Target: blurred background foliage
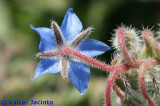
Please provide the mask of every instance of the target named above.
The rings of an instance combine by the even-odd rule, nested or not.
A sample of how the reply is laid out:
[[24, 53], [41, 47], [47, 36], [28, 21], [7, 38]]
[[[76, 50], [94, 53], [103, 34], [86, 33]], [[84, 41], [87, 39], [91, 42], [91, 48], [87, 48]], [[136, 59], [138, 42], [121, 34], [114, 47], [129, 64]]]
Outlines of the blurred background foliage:
[[[92, 26], [95, 28], [89, 38], [99, 40], [111, 46], [110, 42], [111, 36], [114, 31], [112, 31], [123, 23], [128, 26], [132, 25], [133, 26], [141, 30], [143, 26], [151, 28], [152, 26], [156, 25], [153, 29], [157, 29], [157, 24], [160, 22], [160, 4], [159, 0], [44, 0], [0, 0], [0, 100], [4, 99], [23, 100], [32, 100], [30, 99], [39, 100], [41, 99], [46, 100], [53, 100], [55, 106], [100, 106], [104, 105], [105, 85], [108, 73], [106, 73], [98, 69], [91, 68], [91, 76], [88, 88], [85, 94], [81, 96], [74, 86], [71, 83], [67, 77], [67, 79], [63, 79], [60, 74], [47, 74], [39, 78], [33, 82], [30, 82], [29, 79], [34, 77], [35, 68], [40, 59], [35, 59], [35, 53], [39, 52], [38, 47], [40, 38], [36, 32], [30, 29], [29, 24], [32, 24], [36, 27], [50, 27], [50, 21], [53, 20], [57, 21], [60, 26], [65, 14], [68, 8], [73, 7], [75, 12], [82, 22], [85, 30], [88, 26]], [[97, 57], [100, 60], [110, 63], [112, 55], [111, 55], [115, 50], [111, 50], [102, 55]], [[118, 100], [114, 98], [113, 106], [116, 106]]]

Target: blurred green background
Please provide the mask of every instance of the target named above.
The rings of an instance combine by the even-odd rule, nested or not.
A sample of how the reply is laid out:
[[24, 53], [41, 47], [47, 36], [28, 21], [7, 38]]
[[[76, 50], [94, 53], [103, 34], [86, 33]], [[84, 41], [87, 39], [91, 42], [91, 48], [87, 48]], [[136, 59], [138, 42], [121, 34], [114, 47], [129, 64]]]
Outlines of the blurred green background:
[[[94, 26], [94, 30], [89, 37], [90, 38], [98, 40], [104, 42], [110, 46], [111, 46], [110, 40], [114, 29], [121, 25], [123, 23], [128, 26], [132, 25], [133, 26], [141, 30], [143, 26], [151, 28], [152, 26], [156, 25], [153, 29], [156, 30], [158, 29], [157, 24], [160, 22], [160, 0], [0, 0], [0, 100], [4, 99], [8, 100], [9, 99], [18, 100], [16, 99], [25, 100], [41, 100], [53, 100], [55, 106], [100, 106], [104, 105], [105, 85], [108, 73], [107, 74], [99, 69], [91, 68], [91, 76], [88, 88], [85, 94], [82, 96], [71, 83], [67, 77], [67, 79], [63, 79], [60, 74], [47, 74], [39, 78], [33, 82], [30, 82], [29, 79], [34, 77], [34, 74], [36, 66], [40, 59], [35, 58], [35, 54], [39, 52], [38, 47], [40, 38], [36, 32], [29, 28], [29, 24], [32, 24], [36, 27], [50, 27], [51, 20], [55, 20], [60, 26], [68, 8], [73, 7], [75, 12], [82, 22], [85, 29], [90, 26]], [[97, 57], [97, 59], [110, 63], [112, 55], [111, 55], [115, 50], [111, 50], [102, 55]], [[113, 99], [113, 106], [116, 106], [117, 99]], [[5, 105], [9, 106], [9, 104]]]

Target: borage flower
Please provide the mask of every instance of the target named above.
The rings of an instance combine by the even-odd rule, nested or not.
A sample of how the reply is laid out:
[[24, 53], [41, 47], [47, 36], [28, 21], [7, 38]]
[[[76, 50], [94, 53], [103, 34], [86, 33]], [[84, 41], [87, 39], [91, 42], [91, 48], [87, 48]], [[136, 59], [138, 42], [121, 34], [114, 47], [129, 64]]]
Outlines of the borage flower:
[[41, 53], [36, 54], [38, 57], [42, 58], [37, 67], [34, 78], [30, 80], [32, 81], [41, 76], [47, 73], [57, 73], [61, 71], [63, 78], [67, 77], [69, 75], [70, 80], [74, 86], [78, 89], [82, 96], [86, 90], [88, 85], [88, 84], [90, 76], [90, 70], [83, 60], [80, 60], [73, 57], [72, 56], [62, 52], [61, 50], [63, 47], [67, 47], [73, 50], [73, 49], [80, 52], [85, 55], [91, 57], [93, 57], [101, 54], [110, 49], [111, 48], [107, 45], [99, 41], [91, 39], [86, 39], [86, 36], [90, 34], [91, 30], [91, 28], [86, 29], [86, 30], [81, 32], [82, 28], [83, 27], [81, 22], [77, 16], [73, 13], [73, 9], [71, 7], [67, 12], [64, 19], [61, 27], [60, 27], [55, 23], [57, 22], [52, 22], [52, 29], [48, 28], [36, 28], [32, 25], [30, 25], [31, 28], [36, 31], [40, 35], [41, 41], [40, 39], [39, 49]]

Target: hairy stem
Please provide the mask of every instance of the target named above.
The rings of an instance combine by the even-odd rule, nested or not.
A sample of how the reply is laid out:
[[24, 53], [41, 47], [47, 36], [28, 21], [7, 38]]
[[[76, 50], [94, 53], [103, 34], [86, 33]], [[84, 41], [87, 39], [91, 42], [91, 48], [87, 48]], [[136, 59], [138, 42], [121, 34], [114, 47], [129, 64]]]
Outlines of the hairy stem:
[[[88, 63], [104, 70], [109, 71], [113, 71], [115, 69], [120, 69], [125, 71], [131, 68], [139, 68], [140, 66], [144, 61], [134, 61], [130, 64], [132, 65], [128, 65], [127, 63], [117, 66], [114, 66], [108, 65], [104, 63], [92, 58], [85, 55], [79, 52], [67, 47], [62, 47], [61, 49], [62, 55], [63, 53], [65, 54], [72, 55], [79, 58], [80, 59]], [[153, 59], [144, 60], [148, 62], [149, 61], [155, 62], [159, 62], [159, 60], [155, 58], [151, 58]]]
[[124, 37], [127, 36], [125, 32], [125, 29], [121, 28], [120, 29], [119, 28], [117, 32], [118, 34], [118, 39], [120, 47], [121, 50], [126, 61], [126, 63], [130, 65], [132, 62], [133, 61], [131, 57], [130, 57], [126, 48], [126, 46], [125, 42]]
[[149, 65], [150, 67], [150, 62], [144, 62], [141, 66], [139, 72], [139, 78], [140, 86], [142, 93], [144, 97], [148, 102], [150, 106], [157, 106], [153, 99], [148, 95], [145, 85], [144, 77], [146, 70], [148, 67]]
[[80, 52], [74, 50], [66, 47], [63, 47], [62, 50], [63, 53], [71, 54], [77, 57], [90, 64], [95, 66], [104, 70], [111, 71], [115, 68], [109, 65], [106, 65], [105, 63], [98, 61], [85, 55], [80, 53]]
[[154, 38], [152, 33], [148, 30], [144, 30], [143, 32], [142, 30], [142, 34], [145, 40], [145, 42], [149, 43], [151, 47], [155, 50], [157, 57], [160, 58], [160, 49], [158, 45], [158, 44]]
[[109, 76], [107, 81], [106, 92], [106, 106], [111, 106], [110, 93], [111, 95], [111, 88], [113, 84], [114, 80], [116, 77], [121, 71], [120, 69], [115, 69]]

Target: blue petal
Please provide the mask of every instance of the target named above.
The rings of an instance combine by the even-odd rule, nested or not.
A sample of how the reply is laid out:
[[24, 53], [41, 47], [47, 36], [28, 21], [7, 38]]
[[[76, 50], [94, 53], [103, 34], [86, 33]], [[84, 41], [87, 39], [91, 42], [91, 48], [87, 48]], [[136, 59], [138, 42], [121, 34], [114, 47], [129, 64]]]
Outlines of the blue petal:
[[86, 39], [82, 41], [78, 46], [79, 49], [81, 53], [86, 55], [90, 57], [92, 57], [103, 54], [104, 52], [111, 49], [109, 46], [99, 41], [91, 39]]
[[61, 28], [63, 34], [66, 41], [71, 41], [76, 38], [81, 31], [83, 26], [82, 25], [81, 21], [79, 19], [76, 15], [77, 14], [73, 13], [73, 8], [72, 8], [68, 9], [68, 10], [63, 21]]
[[30, 81], [33, 81], [37, 78], [47, 73], [56, 73], [60, 72], [61, 68], [60, 70], [60, 66], [59, 61], [52, 59], [53, 60], [47, 59], [42, 59], [39, 63], [35, 72], [35, 74], [34, 79], [30, 79]]
[[41, 41], [40, 39], [39, 49], [41, 52], [54, 50], [57, 46], [54, 34], [53, 35], [53, 30], [49, 28], [36, 28], [32, 25], [30, 23], [30, 27], [34, 30], [38, 32], [37, 33], [40, 35]]
[[86, 90], [88, 86], [88, 84], [90, 77], [90, 69], [84, 64], [80, 62], [72, 61], [70, 61], [69, 74], [68, 72], [70, 80], [72, 83], [78, 90], [81, 94], [82, 96]]

